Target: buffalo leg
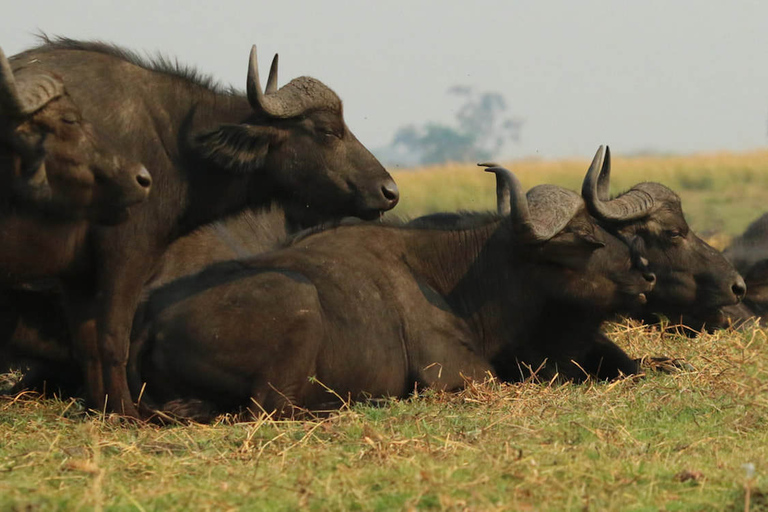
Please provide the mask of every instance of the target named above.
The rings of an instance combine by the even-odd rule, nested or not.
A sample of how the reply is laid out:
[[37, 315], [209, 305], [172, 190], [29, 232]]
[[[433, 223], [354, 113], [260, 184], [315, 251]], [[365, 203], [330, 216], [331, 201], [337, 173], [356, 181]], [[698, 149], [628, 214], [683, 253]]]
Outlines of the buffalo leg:
[[107, 297], [106, 306], [99, 317], [104, 318], [104, 323], [99, 326], [99, 345], [103, 367], [104, 387], [107, 394], [107, 405], [109, 410], [130, 417], [138, 417], [138, 411], [134, 405], [129, 388], [126, 367], [128, 361], [131, 329], [134, 315], [137, 309], [142, 290], [141, 284], [132, 283], [131, 285], [114, 287]]
[[468, 381], [481, 381], [495, 375], [490, 362], [468, 349], [466, 345], [457, 340], [442, 338], [422, 345], [430, 347], [418, 356], [418, 361], [413, 362], [421, 367], [416, 369], [418, 383], [427, 387], [448, 391], [463, 389]]
[[103, 375], [98, 342], [98, 332], [92, 300], [79, 290], [67, 289], [65, 286], [65, 297], [64, 304], [72, 335], [73, 353], [82, 370], [85, 384], [86, 403], [89, 407], [100, 410], [104, 407], [104, 398], [105, 392], [103, 382]]
[[582, 360], [578, 362], [586, 372], [602, 380], [608, 380], [616, 378], [622, 375], [633, 375], [640, 372], [640, 368], [638, 362], [627, 355], [623, 350], [601, 333], [598, 333], [589, 347], [586, 351]]

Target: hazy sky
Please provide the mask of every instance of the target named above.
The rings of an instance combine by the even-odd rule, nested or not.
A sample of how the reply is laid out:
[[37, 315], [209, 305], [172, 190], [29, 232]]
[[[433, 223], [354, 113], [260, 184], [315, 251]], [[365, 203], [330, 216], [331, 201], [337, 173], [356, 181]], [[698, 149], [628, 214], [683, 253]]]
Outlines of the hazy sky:
[[280, 52], [280, 84], [299, 75], [315, 76], [335, 90], [344, 101], [347, 123], [368, 147], [385, 146], [400, 125], [430, 121], [451, 122], [458, 106], [457, 99], [445, 93], [452, 85], [469, 85], [480, 91], [499, 91], [505, 96], [512, 114], [525, 120], [519, 144], [510, 145], [500, 157], [592, 155], [599, 144], [609, 143], [618, 155], [648, 149], [676, 152], [751, 149], [768, 144], [768, 2], [756, 0], [650, 0], [639, 2], [599, 0], [431, 1], [348, 2], [337, 0], [304, 2], [124, 0], [120, 2], [72, 0], [49, 2], [4, 0], [0, 20], [0, 45], [9, 56], [35, 44], [35, 31], [78, 38], [104, 39], [133, 49], [165, 53], [213, 75], [222, 82], [244, 89], [250, 44], [258, 44], [263, 75], [274, 52]]

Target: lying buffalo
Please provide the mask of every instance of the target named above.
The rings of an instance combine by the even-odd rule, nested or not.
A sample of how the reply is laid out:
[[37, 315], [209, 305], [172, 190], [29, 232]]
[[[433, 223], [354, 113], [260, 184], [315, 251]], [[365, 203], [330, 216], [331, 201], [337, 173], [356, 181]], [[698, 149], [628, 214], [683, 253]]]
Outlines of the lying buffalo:
[[[14, 394], [24, 390], [63, 390], [70, 394], [76, 393], [81, 384], [78, 375], [71, 375], [76, 365], [72, 358], [72, 344], [61, 303], [62, 297], [56, 286], [35, 290], [12, 290], [0, 295], [0, 300], [5, 302], [0, 318], [0, 373], [21, 369], [25, 375], [9, 392]], [[168, 247], [157, 270], [145, 287], [145, 293], [180, 277], [195, 273], [215, 262], [254, 256], [282, 246], [291, 234], [311, 225], [316, 213], [305, 208], [290, 210], [278, 204], [265, 209], [249, 209], [237, 215], [206, 225], [180, 238]]]
[[764, 325], [768, 320], [768, 214], [764, 214], [749, 225], [743, 234], [732, 241], [731, 245], [723, 251], [724, 255], [744, 277], [747, 287], [747, 293], [740, 305], [725, 308], [726, 315], [732, 323], [739, 324], [751, 318], [758, 318]]
[[579, 380], [590, 374], [601, 378], [637, 372], [637, 363], [606, 339], [595, 338], [604, 317], [639, 306], [653, 286], [654, 276], [633, 268], [629, 247], [599, 227], [588, 214], [579, 194], [546, 184], [523, 194], [515, 177], [501, 167], [493, 170], [510, 183], [510, 216], [469, 214], [460, 227], [399, 226], [375, 224], [344, 225], [298, 237], [289, 247], [253, 258], [216, 264], [196, 275], [177, 280], [152, 293], [137, 349], [148, 398], [164, 404], [164, 410], [200, 418], [209, 412], [242, 407], [291, 414], [295, 408], [322, 409], [348, 397], [406, 396], [415, 386], [454, 389], [493, 373], [510, 381], [526, 377], [543, 361], [548, 362], [539, 375], [558, 375]]
[[151, 167], [156, 182], [149, 200], [124, 224], [107, 229], [94, 229], [91, 234], [95, 263], [90, 269], [62, 281], [72, 331], [86, 378], [88, 405], [102, 407], [106, 395], [108, 409], [132, 416], [138, 415], [128, 389], [125, 370], [131, 325], [143, 288], [155, 273], [170, 242], [204, 224], [253, 206], [262, 206], [276, 199], [334, 216], [348, 214], [372, 218], [398, 203], [398, 191], [390, 176], [344, 124], [341, 102], [336, 94], [314, 78], [299, 77], [278, 90], [275, 60], [264, 92], [259, 81], [255, 49], [251, 52], [246, 96], [217, 86], [197, 73], [164, 62], [149, 63], [127, 51], [107, 44], [57, 39], [13, 57], [13, 69], [52, 73], [60, 77], [74, 100], [83, 107], [83, 115], [101, 131], [114, 135], [114, 148], [122, 155]]
[[658, 183], [647, 182], [638, 184], [612, 200], [609, 196], [610, 180], [610, 151], [606, 148], [604, 157], [596, 156], [602, 163], [591, 167], [583, 182], [582, 193], [589, 210], [603, 228], [622, 239], [649, 262], [649, 270], [656, 274], [658, 281], [643, 310], [643, 317], [648, 318], [655, 313], [661, 313], [672, 319], [690, 315], [701, 319], [710, 327], [718, 327], [726, 322], [722, 308], [736, 304], [745, 296], [746, 288], [744, 280], [725, 257], [698, 237], [689, 227], [684, 217], [680, 199], [673, 191]]

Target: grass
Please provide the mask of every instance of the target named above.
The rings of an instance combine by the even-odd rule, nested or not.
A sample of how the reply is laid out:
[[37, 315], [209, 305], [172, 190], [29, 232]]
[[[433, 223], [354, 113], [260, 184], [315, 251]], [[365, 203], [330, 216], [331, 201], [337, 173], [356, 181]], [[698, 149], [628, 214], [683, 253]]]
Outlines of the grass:
[[[83, 412], [76, 402], [20, 396], [0, 402], [0, 509], [163, 509], [358, 510], [426, 509], [445, 510], [743, 510], [748, 491], [752, 511], [768, 508], [768, 339], [764, 330], [752, 327], [740, 332], [725, 331], [692, 339], [631, 324], [608, 325], [609, 335], [634, 355], [663, 354], [684, 358], [697, 369], [670, 375], [653, 373], [646, 377], [580, 385], [531, 382], [509, 385], [492, 382], [473, 385], [459, 394], [431, 393], [378, 406], [358, 404], [329, 417], [310, 421], [274, 421], [267, 417], [243, 423], [224, 416], [217, 424], [163, 427], [124, 424], [110, 416]], [[755, 475], [747, 475], [744, 464], [754, 464]]]
[[[742, 232], [750, 222], [768, 209], [768, 150], [745, 153], [723, 153], [686, 156], [649, 156], [626, 158], [613, 156], [611, 177], [612, 191], [615, 195], [642, 181], [657, 181], [675, 190], [682, 198], [684, 210], [693, 229], [706, 235], [717, 233], [734, 236]], [[401, 190], [401, 201], [394, 213], [413, 217], [438, 211], [471, 210], [486, 210], [495, 208], [494, 179], [473, 164], [452, 164], [442, 166], [392, 172]], [[516, 174], [526, 188], [542, 183], [553, 183], [578, 191], [591, 160], [530, 161], [509, 162], [505, 165]]]
[[[127, 424], [112, 416], [83, 411], [80, 402], [30, 396], [0, 397], [0, 510], [294, 510], [300, 508], [314, 510], [768, 510], [768, 332], [755, 326], [689, 338], [628, 322], [606, 325], [609, 336], [634, 356], [663, 355], [685, 358], [696, 370], [580, 385], [536, 382], [509, 385], [492, 382], [474, 384], [457, 395], [431, 392], [405, 400], [392, 400], [380, 405], [356, 404], [326, 418], [303, 421], [276, 421], [266, 416], [250, 422], [224, 416], [212, 425], [158, 426]], [[768, 153], [614, 160], [614, 191], [644, 179], [662, 181], [680, 192], [694, 228], [736, 234], [764, 209], [768, 183]], [[404, 213], [414, 215], [440, 210], [493, 208], [493, 180], [475, 167], [459, 166], [397, 173]], [[589, 162], [522, 162], [511, 165], [527, 187], [540, 182], [558, 183], [577, 189]]]

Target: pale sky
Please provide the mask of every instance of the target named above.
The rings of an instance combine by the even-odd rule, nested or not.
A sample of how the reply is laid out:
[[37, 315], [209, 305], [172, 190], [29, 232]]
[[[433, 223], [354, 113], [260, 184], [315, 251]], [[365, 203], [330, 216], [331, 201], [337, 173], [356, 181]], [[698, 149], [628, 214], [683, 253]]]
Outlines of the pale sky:
[[760, 148], [768, 144], [768, 2], [756, 0], [676, 0], [612, 1], [608, 0], [424, 1], [349, 2], [340, 0], [297, 1], [169, 1], [3, 0], [0, 21], [0, 45], [9, 56], [35, 44], [35, 31], [77, 38], [107, 40], [138, 51], [160, 52], [215, 76], [220, 82], [244, 89], [250, 45], [257, 44], [264, 75], [274, 52], [280, 52], [280, 85], [301, 74], [317, 77], [337, 92], [344, 102], [346, 121], [362, 142], [372, 148], [386, 145], [399, 126], [433, 121], [450, 123], [459, 104], [446, 90], [453, 85], [468, 85], [480, 91], [502, 92], [513, 116], [525, 119], [519, 143], [508, 146], [498, 159], [537, 156], [548, 158], [569, 156], [590, 157], [599, 144], [609, 144], [616, 155], [648, 150], [682, 153]]

